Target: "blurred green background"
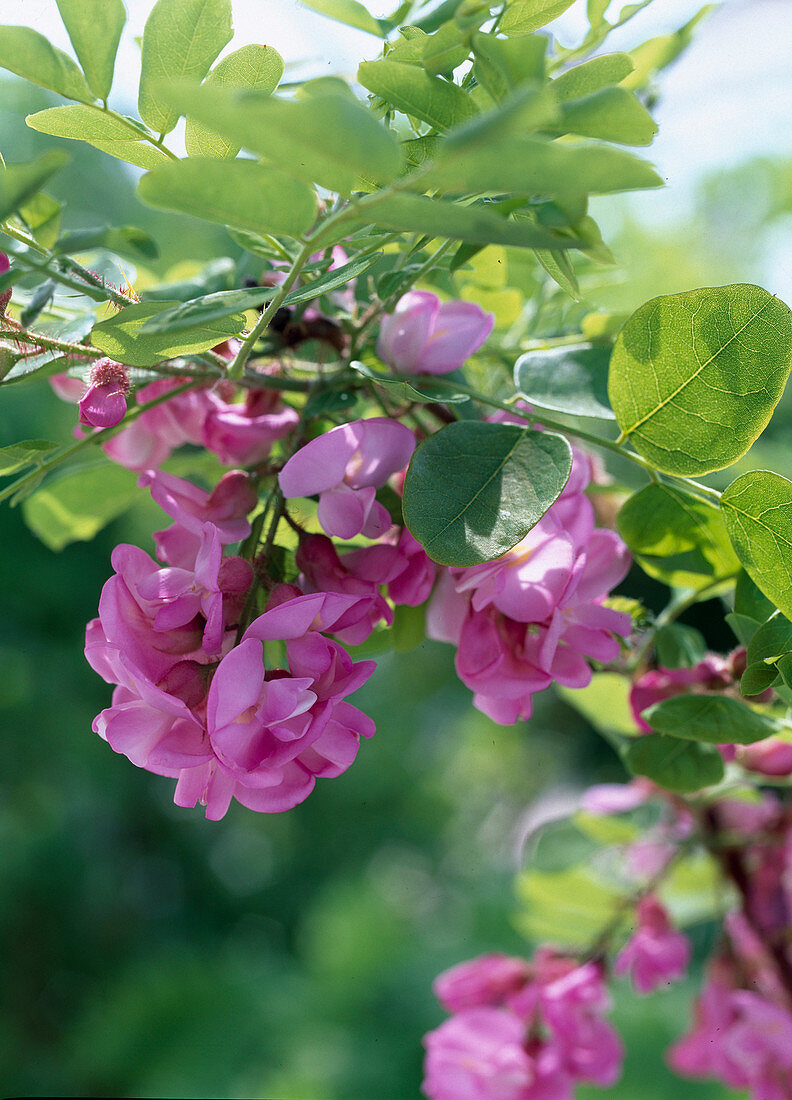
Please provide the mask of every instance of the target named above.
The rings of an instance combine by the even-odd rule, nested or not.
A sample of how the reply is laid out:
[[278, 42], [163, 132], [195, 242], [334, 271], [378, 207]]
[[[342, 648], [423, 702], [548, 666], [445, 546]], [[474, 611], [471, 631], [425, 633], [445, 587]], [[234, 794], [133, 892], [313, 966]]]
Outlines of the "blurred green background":
[[[82, 659], [82, 631], [95, 612], [114, 544], [130, 540], [150, 550], [149, 532], [162, 523], [143, 501], [94, 540], [53, 555], [27, 532], [18, 509], [0, 509], [0, 723], [3, 729], [0, 783], [0, 937], [5, 955], [0, 1032], [0, 1077], [5, 1095], [243, 1097], [288, 1100], [397, 1100], [419, 1096], [423, 1034], [445, 1018], [431, 994], [431, 980], [444, 968], [486, 950], [528, 951], [514, 927], [513, 881], [537, 807], [561, 811], [591, 782], [624, 778], [616, 758], [586, 722], [549, 691], [538, 697], [534, 720], [512, 728], [497, 727], [471, 708], [469, 692], [454, 679], [451, 648], [427, 642], [410, 653], [390, 656], [355, 701], [377, 721], [377, 733], [345, 777], [320, 783], [307, 802], [285, 815], [258, 816], [235, 804], [219, 824], [171, 805], [172, 783], [136, 769], [91, 733], [91, 719], [108, 703], [109, 691]], [[624, 311], [659, 293], [733, 281], [762, 281], [770, 250], [779, 248], [792, 208], [792, 166], [763, 160], [704, 183], [692, 218], [654, 233], [633, 223], [626, 208], [610, 201], [608, 238], [623, 267], [587, 284], [592, 307]], [[50, 188], [66, 205], [65, 226], [134, 223], [155, 232], [170, 262], [235, 253], [224, 232], [141, 207], [126, 169], [85, 146], [70, 147], [74, 160]], [[663, 1049], [685, 1029], [696, 976], [686, 986], [642, 1000], [618, 982], [615, 1018], [629, 1048], [623, 1081], [606, 1094], [614, 1100], [712, 1099], [737, 1095], [712, 1084], [680, 1082], [664, 1067]], [[24, 438], [68, 439], [75, 415], [42, 383], [0, 389], [0, 445]], [[51, 141], [25, 128], [23, 114], [48, 105], [47, 97], [14, 80], [0, 85], [0, 130], [7, 159], [27, 160]], [[767, 464], [792, 475], [788, 401], [743, 468]], [[718, 607], [703, 605], [688, 616], [722, 650], [733, 645]], [[636, 573], [621, 588], [659, 610], [665, 592]], [[711, 944], [711, 928], [693, 930], [700, 958]]]

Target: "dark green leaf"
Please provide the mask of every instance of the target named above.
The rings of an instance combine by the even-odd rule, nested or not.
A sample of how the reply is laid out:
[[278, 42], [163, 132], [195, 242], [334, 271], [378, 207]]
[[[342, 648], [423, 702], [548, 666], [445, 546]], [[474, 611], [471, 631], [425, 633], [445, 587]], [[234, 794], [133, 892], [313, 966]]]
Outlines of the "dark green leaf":
[[178, 301], [182, 302], [221, 290], [233, 289], [237, 281], [237, 265], [228, 257], [220, 257], [209, 263], [189, 278], [157, 284], [144, 290], [141, 295], [142, 300], [164, 302]]
[[761, 624], [756, 620], [749, 616], [737, 613], [730, 613], [725, 616], [725, 620], [731, 628], [742, 645], [747, 646]]
[[58, 448], [60, 444], [46, 440], [27, 440], [0, 449], [0, 476], [7, 476], [30, 465], [37, 463], [50, 452]]
[[93, 96], [80, 70], [75, 63], [66, 53], [51, 45], [47, 38], [30, 28], [22, 26], [0, 26], [0, 66], [36, 84], [66, 97], [86, 103], [92, 102]]
[[652, 483], [629, 498], [623, 506], [617, 518], [619, 532], [648, 574], [674, 587], [699, 588], [710, 585], [714, 579], [728, 579], [737, 572], [739, 564], [733, 552], [725, 526], [718, 510], [702, 501], [689, 497], [670, 485]]
[[777, 672], [780, 674], [786, 688], [792, 688], [792, 654], [786, 654], [779, 659], [776, 665]]
[[660, 786], [679, 793], [691, 793], [705, 787], [719, 783], [724, 777], [724, 763], [716, 747], [695, 742], [688, 742], [654, 733], [636, 739], [630, 744], [624, 755], [625, 764], [633, 775], [647, 776]]
[[405, 479], [403, 503], [406, 526], [433, 559], [445, 565], [468, 566], [495, 559], [519, 543], [560, 495], [571, 471], [571, 450], [566, 440], [555, 434], [524, 429], [511, 425], [469, 421], [452, 423], [424, 441], [414, 454]]
[[28, 497], [23, 506], [23, 515], [28, 526], [50, 550], [59, 551], [76, 540], [88, 541], [92, 539], [102, 527], [125, 511], [140, 496], [136, 473], [109, 462], [104, 462], [99, 465], [77, 469], [47, 484]]
[[774, 472], [757, 471], [743, 475], [730, 484], [721, 496], [721, 506], [729, 535], [739, 560], [760, 591], [789, 618], [792, 619], [792, 482]]
[[316, 197], [309, 185], [286, 176], [268, 166], [247, 159], [227, 162], [203, 158], [193, 159], [167, 163], [144, 176], [137, 187], [140, 197], [151, 206], [190, 214], [211, 221], [263, 234], [274, 233], [297, 237], [310, 227], [316, 215]]
[[402, 400], [430, 403], [460, 404], [469, 401], [469, 396], [465, 393], [455, 392], [453, 385], [427, 376], [402, 376], [384, 375], [360, 362], [352, 361], [350, 367], [371, 380], [391, 391]]
[[703, 635], [695, 628], [678, 623], [673, 623], [663, 627], [656, 632], [654, 641], [658, 664], [664, 668], [676, 668], [693, 667], [707, 656], [707, 646]]
[[203, 78], [222, 49], [232, 38], [232, 19], [231, 0], [158, 0], [147, 19], [142, 40], [141, 74], [138, 101], [140, 117], [157, 134], [166, 134], [174, 128], [182, 111], [178, 111], [161, 95], [161, 81], [183, 77]]
[[363, 86], [392, 105], [398, 110], [426, 122], [436, 130], [444, 131], [464, 122], [476, 113], [476, 107], [471, 97], [457, 85], [427, 73], [412, 65], [386, 60], [363, 62], [358, 69], [358, 79]]
[[607, 398], [607, 372], [611, 349], [604, 346], [579, 345], [526, 353], [517, 359], [514, 369], [515, 386], [531, 403], [542, 409], [564, 412], [569, 414], [610, 420], [615, 419]]
[[[283, 59], [273, 47], [250, 44], [224, 57], [207, 76], [204, 83], [205, 87], [247, 88], [263, 94], [270, 94], [276, 89], [284, 71]], [[210, 156], [225, 159], [235, 157], [241, 148], [241, 143], [229, 142], [209, 127], [188, 116], [185, 133], [185, 145], [189, 156]]]
[[633, 61], [627, 53], [615, 53], [592, 58], [566, 71], [553, 81], [552, 87], [559, 99], [563, 101], [587, 96], [609, 85], [618, 84], [633, 71]]
[[143, 331], [143, 324], [149, 319], [181, 304], [173, 302], [143, 302], [125, 308], [112, 317], [93, 327], [90, 342], [118, 362], [133, 366], [146, 367], [179, 355], [201, 352], [239, 334], [245, 326], [245, 317], [240, 314], [181, 330], [176, 334], [149, 334]]
[[0, 169], [0, 221], [4, 220], [27, 202], [39, 191], [46, 181], [64, 166], [69, 160], [67, 155], [58, 151], [49, 151], [32, 163], [24, 164], [12, 164]]
[[768, 619], [776, 610], [776, 606], [761, 593], [744, 569], [741, 569], [738, 574], [734, 594], [734, 611], [742, 615], [748, 616], [760, 623]]
[[108, 226], [73, 230], [62, 235], [55, 244], [54, 251], [58, 254], [71, 254], [103, 248], [115, 253], [137, 259], [151, 260], [159, 258], [159, 250], [156, 240], [146, 231], [134, 226], [109, 227]]
[[792, 623], [783, 615], [777, 612], [769, 620], [760, 626], [753, 636], [747, 648], [746, 659], [749, 666], [758, 662], [763, 662], [767, 660], [775, 660], [792, 649]]
[[[536, 249], [535, 253], [537, 260], [544, 269], [559, 286], [576, 301], [581, 301], [580, 291], [573, 265], [568, 254], [564, 252], [553, 252]], [[611, 419], [613, 414], [608, 405]], [[607, 401], [607, 391], [605, 395]]]
[[97, 98], [104, 100], [108, 98], [112, 86], [115, 58], [122, 31], [126, 21], [126, 12], [122, 0], [57, 0], [58, 8], [71, 42], [90, 87]]
[[83, 141], [118, 159], [145, 169], [150, 169], [169, 160], [166, 154], [144, 140], [144, 135], [133, 125], [118, 117], [105, 113], [101, 108], [82, 105], [67, 105], [44, 110], [26, 117], [26, 124], [37, 131], [57, 137]]
[[141, 325], [141, 335], [159, 335], [184, 331], [233, 314], [260, 306], [275, 295], [276, 287], [256, 287], [249, 289], [236, 289], [216, 292], [187, 301], [155, 314]]
[[572, 5], [573, 0], [511, 0], [499, 25], [499, 29], [506, 35], [514, 36], [530, 34], [543, 27], [563, 13]]
[[759, 694], [771, 687], [778, 677], [778, 671], [773, 663], [769, 664], [762, 661], [747, 666], [741, 678], [740, 685], [741, 692], [745, 697]]
[[609, 396], [624, 436], [658, 469], [673, 474], [694, 476], [729, 466], [747, 451], [769, 422], [792, 367], [792, 314], [784, 303], [757, 286], [740, 284], [655, 298], [634, 312], [618, 336], [611, 360]]
[[778, 732], [780, 727], [777, 722], [735, 699], [724, 695], [692, 694], [672, 697], [650, 707], [642, 712], [642, 716], [655, 732], [676, 738], [713, 744], [735, 743], [740, 744], [750, 744]]

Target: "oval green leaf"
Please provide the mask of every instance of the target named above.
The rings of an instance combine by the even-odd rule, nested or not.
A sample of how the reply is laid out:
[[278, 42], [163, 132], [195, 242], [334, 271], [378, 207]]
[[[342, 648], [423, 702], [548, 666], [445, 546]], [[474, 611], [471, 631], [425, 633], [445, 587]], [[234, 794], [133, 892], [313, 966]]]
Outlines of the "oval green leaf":
[[238, 289], [214, 292], [185, 302], [156, 314], [142, 324], [141, 335], [158, 335], [179, 332], [228, 316], [233, 313], [258, 307], [275, 295], [276, 287], [257, 287], [249, 289]]
[[445, 131], [468, 120], [476, 114], [476, 106], [471, 96], [456, 84], [431, 75], [414, 65], [385, 60], [363, 62], [358, 68], [358, 79], [364, 87], [400, 111], [427, 123], [436, 130]]
[[728, 533], [737, 556], [748, 574], [760, 591], [791, 620], [792, 618], [792, 482], [778, 474], [768, 471], [756, 471], [741, 476], [731, 483], [723, 493], [720, 502]]
[[414, 454], [405, 478], [403, 504], [406, 525], [432, 559], [444, 565], [469, 566], [496, 559], [520, 542], [558, 498], [570, 475], [572, 457], [570, 445], [560, 435], [504, 424], [462, 421], [449, 425], [423, 442]]
[[602, 346], [581, 345], [526, 353], [517, 359], [514, 369], [515, 386], [531, 403], [542, 409], [608, 420], [616, 419], [608, 403], [607, 388], [607, 375], [610, 349]]
[[58, 9], [90, 88], [99, 99], [106, 100], [111, 91], [116, 53], [126, 18], [126, 11], [122, 0], [57, 0]]
[[746, 452], [768, 424], [792, 368], [792, 314], [785, 304], [758, 286], [738, 284], [655, 298], [642, 306], [629, 318], [618, 337], [611, 360], [609, 397], [623, 435], [660, 471], [691, 477], [729, 466]]
[[22, 26], [0, 26], [0, 66], [40, 86], [53, 91], [67, 98], [87, 103], [92, 102], [93, 97], [80, 69], [66, 53], [51, 45], [47, 38], [30, 28]]
[[633, 775], [646, 776], [662, 787], [681, 793], [691, 793], [705, 787], [716, 784], [723, 779], [725, 770], [723, 761], [716, 747], [695, 742], [688, 742], [654, 733], [635, 739], [629, 746], [624, 755], [624, 762]]
[[724, 695], [704, 694], [674, 696], [652, 706], [642, 712], [642, 716], [656, 733], [686, 740], [715, 744], [733, 743], [740, 744], [750, 744], [779, 732], [780, 726], [776, 721], [759, 713], [736, 699]]
[[113, 317], [94, 326], [90, 342], [118, 362], [133, 366], [145, 367], [184, 354], [198, 353], [239, 334], [245, 326], [245, 318], [241, 313], [184, 329], [174, 334], [152, 334], [143, 331], [143, 325], [149, 319], [182, 304], [172, 302], [143, 302], [126, 307]]
[[138, 185], [138, 194], [148, 205], [193, 215], [211, 221], [262, 234], [274, 233], [297, 237], [309, 228], [316, 216], [316, 197], [310, 186], [254, 161], [242, 160], [226, 162], [204, 157], [165, 163], [142, 178]]
[[105, 113], [99, 108], [83, 105], [67, 105], [47, 109], [26, 117], [26, 124], [37, 131], [57, 137], [83, 141], [118, 159], [145, 169], [151, 169], [168, 161], [167, 155], [144, 140], [144, 135], [132, 124], [119, 117]]

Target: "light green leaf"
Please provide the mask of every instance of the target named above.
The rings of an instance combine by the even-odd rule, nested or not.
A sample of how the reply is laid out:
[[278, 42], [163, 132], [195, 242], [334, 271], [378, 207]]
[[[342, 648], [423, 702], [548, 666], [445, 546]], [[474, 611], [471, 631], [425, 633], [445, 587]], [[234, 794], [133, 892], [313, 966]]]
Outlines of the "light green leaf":
[[566, 703], [577, 711], [597, 730], [605, 734], [612, 733], [631, 736], [636, 735], [636, 725], [629, 702], [630, 681], [623, 675], [607, 672], [595, 672], [589, 685], [583, 688], [574, 689], [555, 685], [556, 692]]
[[[224, 57], [205, 79], [204, 86], [215, 86], [231, 88], [248, 88], [263, 94], [270, 94], [276, 89], [284, 71], [283, 60], [276, 50], [269, 46], [250, 44]], [[242, 146], [226, 140], [209, 127], [187, 116], [185, 144], [189, 156], [210, 156], [224, 159], [235, 157]]]
[[301, 99], [287, 100], [251, 91], [236, 91], [215, 87], [190, 88], [182, 85], [169, 88], [166, 93], [169, 102], [229, 140], [261, 155], [287, 172], [335, 191], [349, 194], [361, 173], [379, 183], [389, 182], [401, 169], [401, 156], [396, 138], [360, 104], [348, 95], [318, 93]]
[[562, 103], [561, 122], [554, 128], [560, 133], [572, 133], [628, 145], [649, 145], [657, 132], [657, 126], [646, 109], [632, 92], [620, 87], [606, 87], [579, 98]]
[[60, 232], [62, 204], [44, 192], [38, 192], [19, 208], [19, 215], [30, 229], [36, 241], [45, 248], [52, 248], [56, 241]]
[[487, 207], [480, 205], [463, 205], [419, 195], [392, 194], [374, 197], [368, 206], [361, 202], [356, 222], [361, 225], [375, 224], [393, 230], [422, 233], [432, 237], [446, 237], [483, 245], [491, 243], [552, 250], [576, 247], [575, 239], [559, 237], [552, 231], [527, 221], [508, 220], [490, 212]]
[[693, 694], [675, 696], [649, 707], [642, 712], [642, 716], [655, 732], [676, 738], [707, 743], [715, 745], [727, 743], [750, 744], [779, 732], [779, 723], [736, 699], [724, 695]]
[[528, 35], [541, 28], [559, 16], [571, 6], [574, 0], [513, 0], [508, 5], [498, 28], [505, 34], [511, 36]]
[[297, 237], [310, 227], [316, 215], [316, 196], [310, 187], [267, 166], [248, 160], [238, 160], [227, 162], [203, 158], [166, 163], [143, 177], [138, 185], [138, 194], [148, 205], [193, 215], [214, 222], [262, 234], [274, 233]]
[[476, 107], [471, 97], [457, 85], [427, 73], [412, 65], [383, 60], [362, 63], [358, 70], [358, 78], [361, 84], [371, 92], [380, 97], [400, 111], [426, 122], [436, 130], [444, 131], [462, 123], [476, 114]]
[[257, 307], [272, 298], [276, 292], [275, 287], [256, 287], [249, 289], [236, 289], [211, 293], [179, 304], [154, 315], [144, 322], [141, 328], [141, 335], [160, 335], [184, 331], [236, 313]]
[[434, 34], [428, 35], [416, 27], [401, 28], [400, 32], [403, 37], [388, 49], [387, 60], [419, 65], [432, 75], [449, 74], [467, 59], [469, 50], [465, 34], [454, 21], [445, 24]]
[[469, 395], [454, 391], [453, 386], [443, 380], [434, 379], [429, 376], [395, 376], [382, 373], [358, 361], [351, 361], [350, 367], [377, 384], [390, 391], [401, 400], [424, 403], [462, 404], [470, 400]]
[[26, 499], [23, 505], [23, 515], [28, 526], [50, 550], [59, 551], [74, 541], [89, 541], [109, 522], [124, 512], [140, 496], [136, 473], [109, 462], [103, 462], [99, 465], [80, 468], [49, 482]]
[[4, 168], [0, 166], [0, 221], [4, 220], [26, 203], [37, 193], [47, 180], [63, 167], [70, 160], [67, 155], [59, 151], [50, 151], [33, 162], [26, 164], [11, 164]]
[[617, 518], [618, 531], [637, 558], [645, 572], [671, 586], [697, 589], [710, 585], [713, 580], [732, 578], [739, 568], [722, 516], [715, 507], [686, 495], [670, 485], [652, 483], [631, 496], [622, 507]]
[[518, 358], [514, 367], [515, 386], [531, 403], [542, 409], [608, 420], [615, 419], [607, 399], [607, 369], [611, 350], [604, 346], [579, 345], [526, 353]]
[[376, 253], [366, 256], [360, 256], [341, 266], [328, 271], [305, 285], [289, 292], [284, 300], [283, 305], [287, 306], [309, 301], [344, 286], [376, 265], [382, 259], [382, 253]]
[[151, 169], [168, 160], [166, 154], [145, 141], [144, 136], [134, 125], [92, 106], [76, 105], [67, 105], [44, 110], [26, 117], [26, 124], [37, 131], [57, 137], [83, 141], [114, 157], [142, 168]]
[[80, 70], [75, 63], [66, 53], [51, 45], [47, 38], [32, 29], [22, 26], [0, 26], [0, 66], [36, 84], [66, 97], [86, 103], [92, 102], [93, 96]]
[[757, 471], [740, 476], [723, 491], [720, 502], [730, 539], [737, 555], [745, 570], [761, 592], [777, 606], [787, 618], [792, 619], [792, 482], [778, 474], [768, 471]]
[[58, 254], [71, 254], [103, 248], [123, 256], [129, 256], [136, 259], [153, 260], [158, 258], [159, 250], [156, 240], [147, 232], [135, 226], [108, 227], [104, 226], [68, 231], [57, 240], [53, 250]]
[[615, 53], [592, 58], [564, 72], [552, 82], [552, 88], [558, 97], [562, 101], [588, 96], [606, 86], [621, 83], [633, 70], [633, 62], [630, 56], [624, 53]]
[[510, 39], [500, 39], [491, 34], [476, 32], [472, 39], [475, 60], [474, 71], [478, 80], [498, 103], [502, 101], [516, 88], [525, 83], [544, 81], [545, 57], [548, 41], [544, 36], [528, 36]]
[[510, 425], [460, 420], [441, 429], [418, 446], [408, 469], [404, 485], [403, 508], [407, 527], [433, 560], [445, 565], [470, 566], [497, 558], [519, 543], [560, 495], [571, 471], [571, 449], [564, 438], [549, 432], [539, 432]]
[[655, 298], [633, 313], [618, 336], [611, 360], [609, 396], [621, 430], [638, 451], [662, 472], [693, 476], [727, 467], [747, 452], [769, 421], [792, 368], [792, 314], [784, 303], [757, 286], [739, 284]]
[[456, 148], [451, 140], [439, 147], [437, 163], [420, 181], [422, 189], [435, 188], [458, 193], [507, 192], [560, 196], [607, 193], [660, 186], [664, 183], [648, 163], [624, 151], [606, 146], [581, 144], [569, 145], [528, 138], [508, 137], [485, 142], [473, 149]]
[[182, 330], [176, 334], [149, 334], [142, 331], [145, 321], [181, 304], [176, 302], [143, 302], [123, 308], [117, 315], [94, 326], [90, 342], [118, 362], [133, 366], [146, 367], [179, 355], [202, 352], [239, 334], [245, 326], [245, 316], [238, 314]]
[[536, 259], [557, 285], [576, 301], [581, 301], [581, 294], [574, 268], [568, 254], [564, 252], [552, 252], [539, 249], [535, 250]]
[[574, 948], [588, 946], [616, 914], [621, 898], [619, 893], [594, 877], [593, 873], [585, 866], [576, 866], [565, 870], [555, 871], [527, 870], [518, 876], [515, 883], [517, 895], [524, 908], [515, 916], [515, 922], [522, 933], [532, 939]]
[[0, 476], [7, 476], [38, 462], [61, 444], [47, 440], [26, 440], [15, 444], [0, 448]]
[[719, 752], [714, 746], [653, 733], [637, 738], [631, 742], [624, 756], [624, 762], [632, 774], [648, 777], [660, 786], [679, 793], [691, 793], [705, 787], [719, 783], [724, 777], [724, 764]]
[[142, 42], [141, 74], [138, 103], [140, 117], [157, 134], [168, 134], [177, 123], [180, 113], [161, 94], [160, 82], [186, 77], [203, 79], [219, 53], [232, 37], [232, 13], [230, 0], [158, 0], [146, 21]]
[[116, 53], [126, 18], [126, 11], [122, 0], [57, 0], [58, 9], [90, 88], [99, 99], [106, 100], [111, 92]]
[[300, 0], [305, 6], [335, 21], [373, 35], [379, 38], [385, 38], [388, 32], [388, 24], [373, 17], [364, 5], [356, 0]]

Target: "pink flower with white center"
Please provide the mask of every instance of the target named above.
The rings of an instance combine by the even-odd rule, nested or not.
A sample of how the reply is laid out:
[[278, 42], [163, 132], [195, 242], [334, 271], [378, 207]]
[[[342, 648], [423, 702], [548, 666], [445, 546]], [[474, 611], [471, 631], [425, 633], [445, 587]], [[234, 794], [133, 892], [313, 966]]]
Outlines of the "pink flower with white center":
[[433, 992], [445, 1009], [452, 1013], [478, 1007], [502, 1005], [512, 995], [522, 989], [531, 976], [531, 969], [526, 960], [508, 956], [502, 953], [491, 953], [459, 964], [438, 976], [433, 985]]
[[617, 957], [614, 969], [617, 974], [631, 973], [633, 984], [638, 993], [647, 994], [661, 986], [684, 977], [689, 963], [691, 950], [689, 941], [686, 936], [672, 929], [666, 910], [656, 897], [647, 894], [641, 900], [636, 909], [638, 927]]
[[[201, 444], [204, 421], [211, 407], [207, 388], [201, 388], [180, 393], [141, 414], [102, 447], [111, 459], [130, 469], [142, 470], [160, 466], [170, 455], [173, 449], [185, 443]], [[136, 391], [137, 404], [144, 404], [182, 386], [185, 380], [178, 378], [162, 378]]]
[[494, 314], [484, 312], [476, 303], [457, 300], [441, 303], [436, 295], [423, 291], [411, 291], [400, 299], [393, 313], [382, 318], [376, 352], [381, 360], [400, 373], [415, 374], [422, 373], [443, 374], [460, 368], [469, 357], [482, 346], [494, 326]]
[[232, 404], [225, 402], [218, 395], [210, 394], [211, 405], [203, 425], [203, 442], [225, 465], [253, 466], [265, 461], [268, 457], [273, 443], [289, 434], [299, 422], [298, 412], [282, 402], [280, 392], [260, 388], [248, 390], [244, 402]]
[[127, 408], [126, 398], [129, 391], [129, 379], [126, 367], [108, 358], [102, 358], [93, 365], [91, 372], [91, 385], [78, 402], [79, 414], [79, 423], [85, 426], [100, 428], [112, 427], [121, 422], [126, 414]]
[[334, 428], [306, 444], [291, 457], [280, 472], [279, 484], [285, 498], [319, 496], [318, 519], [327, 535], [350, 539], [361, 533], [369, 539], [385, 533], [391, 526], [391, 519], [386, 509], [375, 500], [376, 491], [393, 475], [407, 466], [416, 445], [415, 437], [408, 427], [387, 418], [371, 418], [356, 421]]
[[651, 732], [651, 727], [640, 715], [648, 707], [679, 694], [723, 689], [733, 682], [730, 666], [726, 660], [715, 654], [710, 654], [695, 666], [688, 668], [667, 669], [663, 668], [647, 672], [636, 680], [630, 692], [630, 705], [638, 728], [644, 732]]

